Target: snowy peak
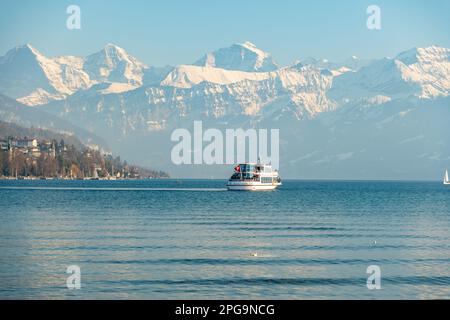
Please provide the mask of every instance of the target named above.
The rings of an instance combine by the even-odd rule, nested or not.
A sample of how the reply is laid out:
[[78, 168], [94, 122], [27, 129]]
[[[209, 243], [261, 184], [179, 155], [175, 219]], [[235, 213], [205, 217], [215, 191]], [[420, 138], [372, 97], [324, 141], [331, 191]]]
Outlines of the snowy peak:
[[250, 72], [263, 72], [272, 71], [278, 69], [278, 65], [275, 63], [270, 54], [258, 48], [252, 43], [247, 41], [242, 44], [235, 44], [227, 48], [222, 48], [207, 54], [193, 64], [199, 66], [220, 68], [230, 70], [234, 70]]
[[103, 60], [108, 66], [112, 67], [117, 66], [120, 62], [125, 61], [130, 63], [134, 63], [142, 65], [137, 59], [130, 55], [122, 48], [114, 44], [108, 43], [103, 49], [96, 53], [87, 57], [87, 61], [91, 58], [98, 58]]
[[84, 69], [89, 75], [91, 79], [99, 82], [108, 81], [113, 82], [128, 83], [132, 85], [141, 85], [144, 71], [148, 67], [137, 59], [127, 53], [124, 49], [113, 44], [107, 44], [102, 50], [85, 58]]
[[170, 86], [180, 88], [190, 88], [203, 82], [222, 85], [226, 85], [234, 83], [238, 83], [246, 80], [257, 81], [261, 81], [270, 77], [270, 74], [265, 72], [249, 72], [234, 70], [229, 70], [207, 66], [205, 67], [190, 65], [181, 65], [172, 70], [160, 84], [164, 86]]
[[424, 99], [429, 99], [444, 96], [448, 96], [450, 92], [450, 62], [449, 57], [450, 49], [434, 46], [424, 48], [414, 48], [401, 53], [393, 59], [387, 58], [377, 60], [362, 68], [356, 72], [347, 73], [335, 79], [333, 89], [332, 96], [342, 98], [342, 92], [347, 91], [352, 98], [368, 97], [380, 95], [396, 98], [405, 98], [412, 96]]
[[422, 48], [414, 48], [398, 55], [395, 59], [396, 66], [401, 73], [403, 80], [409, 84], [414, 86], [418, 89], [415, 95], [421, 98], [432, 98], [440, 96], [448, 96], [450, 92], [450, 49], [436, 46]]
[[[53, 58], [46, 57], [31, 45], [27, 44], [11, 49], [5, 56], [0, 58], [0, 91], [7, 94], [25, 104], [32, 106], [44, 104], [54, 100], [61, 100], [81, 89], [86, 89], [97, 83], [104, 82], [113, 82], [122, 83], [129, 86], [121, 86], [121, 90], [125, 88], [134, 88], [142, 84], [144, 71], [147, 67], [129, 54], [123, 49], [112, 44], [108, 44], [99, 52], [85, 58], [70, 56], [61, 56]], [[119, 86], [111, 86], [114, 88]]]
[[89, 87], [90, 83], [89, 77], [85, 72], [81, 70], [83, 62], [82, 59], [74, 57], [65, 57], [49, 58], [45, 56], [32, 46], [27, 44], [15, 48], [11, 50], [2, 58], [0, 58], [0, 87], [3, 92], [25, 104], [32, 106], [46, 103], [52, 100], [58, 100], [63, 99], [77, 90]]
[[40, 52], [31, 45], [29, 44], [23, 44], [25, 45], [20, 45], [15, 47], [8, 51], [4, 57], [2, 57], [2, 59], [15, 56], [15, 55], [20, 54], [27, 54], [27, 53], [31, 55], [40, 55]]
[[0, 58], [0, 90], [12, 97], [17, 98], [26, 96], [38, 89], [42, 91], [55, 93], [55, 85], [57, 86], [57, 79], [58, 67], [56, 63], [42, 55], [38, 50], [28, 44], [12, 48], [4, 57]]
[[262, 61], [265, 59], [269, 59], [271, 58], [269, 53], [267, 53], [260, 49], [254, 44], [248, 41], [247, 41], [242, 44], [235, 44], [236, 46], [240, 46], [243, 48], [256, 54], [261, 61]]
[[398, 55], [395, 59], [403, 62], [404, 64], [409, 65], [417, 63], [429, 62], [442, 63], [448, 63], [450, 59], [450, 49], [437, 46], [431, 46], [424, 48], [414, 48], [403, 52]]
[[27, 105], [34, 106], [44, 104], [54, 100], [60, 100], [80, 90], [87, 89], [96, 84], [105, 82], [115, 84], [110, 86], [112, 92], [116, 90], [121, 93], [128, 88], [130, 90], [142, 85], [145, 78], [153, 81], [163, 70], [152, 70], [121, 48], [113, 44], [108, 44], [100, 51], [85, 58], [72, 56], [60, 56], [52, 58], [47, 57], [29, 44], [14, 47], [8, 51], [5, 56], [0, 57], [0, 91], [14, 98]]
[[32, 54], [36, 56], [43, 56], [37, 49], [30, 44], [27, 44], [17, 47], [17, 50], [20, 51], [30, 52]]
[[328, 69], [336, 73], [342, 73], [342, 70], [351, 70], [356, 71], [365, 66], [369, 65], [373, 61], [364, 59], [360, 59], [354, 55], [344, 60], [339, 62], [332, 62], [327, 59], [317, 59], [309, 57], [301, 61], [303, 65], [310, 65], [319, 68]]
[[0, 64], [17, 63], [21, 62], [25, 63], [29, 63], [36, 62], [40, 58], [44, 56], [36, 49], [29, 44], [25, 44], [27, 45], [23, 45], [17, 46], [10, 50], [2, 57], [0, 57]]

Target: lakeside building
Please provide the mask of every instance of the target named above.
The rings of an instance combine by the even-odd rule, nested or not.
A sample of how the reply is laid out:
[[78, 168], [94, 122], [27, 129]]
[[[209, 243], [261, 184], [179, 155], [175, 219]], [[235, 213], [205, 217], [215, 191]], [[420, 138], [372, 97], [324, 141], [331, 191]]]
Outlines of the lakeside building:
[[13, 151], [17, 150], [23, 153], [23, 154], [31, 156], [35, 158], [39, 158], [43, 154], [49, 155], [55, 157], [56, 153], [57, 146], [54, 141], [44, 140], [39, 141], [35, 138], [26, 138], [9, 137], [8, 139], [4, 139], [0, 140], [0, 150], [5, 151]]

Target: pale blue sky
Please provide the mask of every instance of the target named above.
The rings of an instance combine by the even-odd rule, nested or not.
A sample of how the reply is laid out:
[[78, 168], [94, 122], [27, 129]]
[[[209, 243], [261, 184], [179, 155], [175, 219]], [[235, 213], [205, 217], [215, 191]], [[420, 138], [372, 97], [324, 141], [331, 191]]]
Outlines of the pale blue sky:
[[[392, 56], [401, 51], [417, 46], [427, 46], [433, 44], [450, 47], [450, 1], [389, 0], [299, 1], [229, 0], [225, 1], [185, 0], [144, 1], [140, 0], [119, 1], [115, 0], [73, 0], [69, 1], [41, 0], [2, 0], [0, 14], [0, 56], [16, 45], [30, 43], [47, 55], [51, 56], [65, 54], [86, 55], [97, 51], [107, 43], [114, 43], [123, 47], [142, 61], [152, 65], [192, 63], [206, 52], [238, 42], [251, 41], [261, 48], [272, 53], [276, 61], [283, 65], [308, 56], [338, 60], [354, 55], [370, 58]], [[382, 8], [382, 31], [371, 31], [366, 28], [366, 7], [374, 3]], [[66, 30], [66, 9], [69, 4], [79, 4], [82, 14], [82, 30]]]

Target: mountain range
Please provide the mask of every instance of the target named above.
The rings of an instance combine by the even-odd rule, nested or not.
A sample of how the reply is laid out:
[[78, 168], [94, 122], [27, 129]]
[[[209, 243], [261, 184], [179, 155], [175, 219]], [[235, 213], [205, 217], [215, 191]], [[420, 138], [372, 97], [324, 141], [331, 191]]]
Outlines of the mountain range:
[[[108, 44], [100, 51], [85, 57], [66, 56], [47, 57], [31, 45], [19, 46], [7, 52], [0, 61], [0, 120], [23, 124], [24, 113], [38, 112], [61, 122], [59, 130], [84, 132], [79, 139], [104, 140], [111, 149], [138, 163], [170, 171], [173, 176], [225, 177], [229, 168], [222, 166], [172, 166], [170, 159], [170, 134], [174, 128], [191, 128], [194, 120], [202, 120], [205, 127], [223, 128], [280, 128], [281, 171], [293, 178], [386, 179], [437, 179], [445, 167], [450, 165], [450, 132], [448, 123], [450, 107], [450, 49], [437, 46], [409, 49], [392, 58], [360, 59], [354, 56], [340, 62], [332, 62], [325, 59], [306, 58], [282, 67], [271, 56], [248, 41], [205, 54], [191, 64], [157, 67], [143, 63], [116, 45]], [[21, 116], [13, 116], [11, 109], [14, 103]], [[50, 125], [30, 121], [29, 116], [26, 125]], [[5, 104], [9, 106], [7, 114]]]

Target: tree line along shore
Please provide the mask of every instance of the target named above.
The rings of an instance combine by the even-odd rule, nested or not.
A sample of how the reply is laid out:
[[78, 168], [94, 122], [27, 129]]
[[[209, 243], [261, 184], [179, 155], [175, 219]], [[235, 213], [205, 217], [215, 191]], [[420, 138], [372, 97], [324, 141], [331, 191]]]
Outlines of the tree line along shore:
[[103, 154], [98, 150], [87, 147], [79, 149], [72, 145], [65, 143], [63, 139], [59, 141], [53, 140], [44, 140], [35, 138], [23, 137], [9, 137], [0, 139], [0, 179], [85, 179], [98, 180], [135, 179], [166, 178], [170, 178], [166, 172], [147, 169], [139, 166], [131, 165], [124, 161], [119, 157], [114, 157], [110, 154]]

